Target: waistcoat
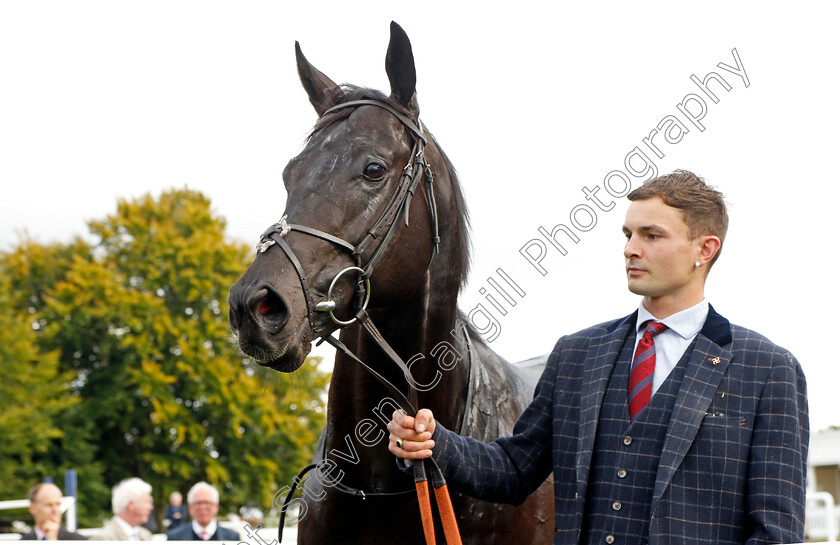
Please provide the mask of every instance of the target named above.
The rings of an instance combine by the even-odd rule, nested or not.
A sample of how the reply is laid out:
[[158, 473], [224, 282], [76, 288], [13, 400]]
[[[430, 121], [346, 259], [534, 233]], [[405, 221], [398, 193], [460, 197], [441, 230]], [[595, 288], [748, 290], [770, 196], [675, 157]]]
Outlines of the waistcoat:
[[592, 545], [647, 544], [652, 496], [661, 452], [663, 448], [673, 407], [694, 343], [689, 346], [672, 372], [631, 424], [630, 423], [627, 390], [636, 335], [631, 332], [626, 339], [619, 358], [613, 370], [601, 409], [590, 471], [581, 543]]

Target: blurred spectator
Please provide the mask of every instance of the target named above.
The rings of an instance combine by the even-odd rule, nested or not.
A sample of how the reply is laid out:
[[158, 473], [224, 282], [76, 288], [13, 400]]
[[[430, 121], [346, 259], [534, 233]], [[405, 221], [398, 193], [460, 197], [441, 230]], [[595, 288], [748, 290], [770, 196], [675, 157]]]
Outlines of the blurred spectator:
[[62, 513], [60, 507], [63, 492], [53, 483], [39, 483], [31, 488], [28, 493], [30, 503], [29, 510], [34, 519], [34, 530], [22, 536], [21, 540], [86, 540], [84, 536], [67, 530], [61, 527]]
[[180, 492], [175, 491], [170, 494], [169, 499], [169, 504], [167, 507], [165, 515], [164, 525], [168, 527], [168, 531], [176, 528], [188, 520], [187, 513], [188, 513], [187, 506], [183, 504], [183, 498]]
[[175, 541], [203, 540], [224, 541], [234, 540], [239, 541], [240, 537], [236, 531], [224, 528], [217, 524], [216, 518], [219, 508], [219, 494], [216, 488], [205, 482], [199, 482], [192, 487], [188, 493], [187, 498], [189, 513], [192, 519], [191, 524], [184, 524], [179, 527], [167, 532], [167, 539]]
[[143, 541], [152, 540], [152, 533], [141, 525], [148, 521], [153, 506], [151, 485], [138, 478], [129, 478], [116, 485], [112, 492], [112, 508], [115, 516], [105, 525], [100, 533], [96, 535], [93, 539], [119, 541], [124, 540]]

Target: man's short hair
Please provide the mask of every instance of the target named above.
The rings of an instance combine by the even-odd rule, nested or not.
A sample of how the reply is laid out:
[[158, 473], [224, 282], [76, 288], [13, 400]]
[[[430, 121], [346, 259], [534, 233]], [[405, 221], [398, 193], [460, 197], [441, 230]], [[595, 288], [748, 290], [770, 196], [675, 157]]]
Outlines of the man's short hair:
[[218, 490], [213, 486], [206, 482], [202, 481], [203, 482], [199, 482], [192, 486], [187, 495], [187, 503], [192, 505], [196, 492], [203, 488], [210, 490], [213, 497], [213, 502], [218, 504], [220, 498]]
[[[658, 197], [667, 205], [682, 210], [683, 220], [688, 227], [688, 236], [692, 240], [700, 236], [713, 235], [720, 239], [722, 247], [728, 228], [728, 214], [723, 194], [711, 186], [702, 178], [687, 170], [677, 170], [650, 180], [628, 194], [628, 199], [632, 201], [643, 200]], [[710, 263], [714, 264], [720, 255], [720, 249]]]
[[40, 489], [46, 485], [50, 485], [57, 486], [52, 483], [40, 482], [29, 489], [28, 494], [28, 498], [31, 503], [35, 503], [35, 500]]
[[151, 495], [152, 489], [151, 485], [138, 478], [130, 478], [122, 481], [115, 486], [112, 491], [112, 510], [115, 515], [121, 514], [126, 508], [131, 501], [139, 500], [145, 494]]

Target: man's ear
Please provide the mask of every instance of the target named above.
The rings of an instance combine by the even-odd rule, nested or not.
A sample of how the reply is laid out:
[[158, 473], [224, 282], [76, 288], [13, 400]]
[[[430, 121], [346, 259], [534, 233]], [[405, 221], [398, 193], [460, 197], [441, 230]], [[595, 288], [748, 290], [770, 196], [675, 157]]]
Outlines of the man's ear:
[[710, 235], [699, 237], [700, 241], [700, 252], [698, 256], [698, 263], [702, 266], [711, 261], [718, 253], [722, 245], [721, 241], [718, 236]]

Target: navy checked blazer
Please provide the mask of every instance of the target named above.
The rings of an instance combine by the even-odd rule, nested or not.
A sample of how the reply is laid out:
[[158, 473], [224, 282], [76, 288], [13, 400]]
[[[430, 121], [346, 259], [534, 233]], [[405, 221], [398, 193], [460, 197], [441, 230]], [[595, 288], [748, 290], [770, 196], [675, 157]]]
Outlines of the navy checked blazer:
[[[753, 331], [732, 324], [710, 307], [707, 320], [690, 348], [690, 358], [674, 405], [658, 468], [652, 494], [648, 544], [794, 543], [803, 540], [807, 451], [810, 438], [805, 379], [799, 364], [791, 354]], [[622, 346], [636, 321], [635, 313], [622, 319], [600, 324], [560, 339], [551, 354], [532, 401], [516, 423], [512, 436], [485, 443], [456, 434], [436, 424], [434, 455], [452, 488], [489, 501], [519, 504], [553, 472], [555, 492], [555, 544], [577, 544], [580, 540], [592, 454], [603, 397]]]

